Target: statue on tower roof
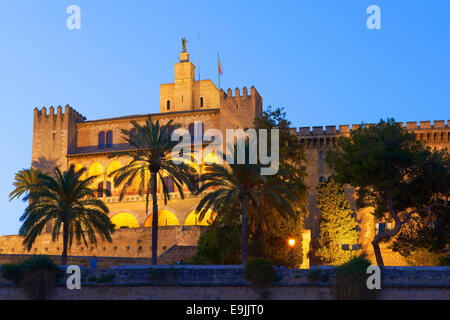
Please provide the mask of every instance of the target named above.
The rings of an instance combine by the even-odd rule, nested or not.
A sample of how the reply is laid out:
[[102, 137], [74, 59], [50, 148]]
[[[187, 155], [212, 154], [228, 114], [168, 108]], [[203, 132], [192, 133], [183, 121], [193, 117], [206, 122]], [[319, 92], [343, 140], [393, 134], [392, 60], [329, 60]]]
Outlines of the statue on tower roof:
[[186, 38], [182, 38], [182, 52], [186, 52], [186, 45], [187, 41]]

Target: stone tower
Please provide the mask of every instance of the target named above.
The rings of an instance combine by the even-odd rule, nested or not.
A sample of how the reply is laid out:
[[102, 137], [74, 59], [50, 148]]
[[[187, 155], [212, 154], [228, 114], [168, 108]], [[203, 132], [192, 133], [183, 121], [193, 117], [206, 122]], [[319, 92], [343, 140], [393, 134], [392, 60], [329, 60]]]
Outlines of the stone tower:
[[56, 115], [53, 107], [49, 107], [48, 115], [45, 107], [40, 110], [34, 108], [33, 135], [32, 158], [32, 167], [47, 172], [51, 172], [55, 166], [59, 166], [61, 170], [67, 170], [67, 154], [71, 153], [75, 151], [77, 134], [76, 123], [86, 121], [85, 117], [67, 105], [62, 113], [62, 107], [58, 105]]

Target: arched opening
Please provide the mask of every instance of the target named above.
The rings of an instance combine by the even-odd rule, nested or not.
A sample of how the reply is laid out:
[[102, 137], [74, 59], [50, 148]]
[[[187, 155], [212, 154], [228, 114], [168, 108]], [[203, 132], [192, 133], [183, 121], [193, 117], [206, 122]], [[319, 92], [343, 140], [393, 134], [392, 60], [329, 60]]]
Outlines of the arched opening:
[[[83, 165], [78, 163], [79, 164], [75, 164], [75, 172], [77, 172], [83, 168]], [[82, 174], [81, 179], [85, 180], [83, 179], [86, 179], [86, 171]]]
[[[179, 222], [175, 214], [168, 210], [159, 210], [158, 213], [158, 226], [178, 226]], [[153, 214], [150, 214], [146, 221], [145, 222], [144, 227], [152, 227]]]
[[100, 149], [105, 147], [105, 132], [103, 131], [98, 134], [98, 148], [100, 148]]
[[128, 213], [119, 213], [110, 218], [111, 222], [115, 225], [115, 229], [126, 228], [139, 228], [139, 223], [138, 221], [132, 214]]
[[202, 226], [207, 226], [211, 224], [214, 220], [216, 216], [216, 215], [212, 210], [208, 210], [203, 219], [201, 221], [198, 213], [197, 215], [194, 209], [191, 213], [189, 213], [184, 222], [184, 225], [189, 226], [195, 225]]
[[95, 176], [96, 177], [93, 181], [91, 187], [96, 189], [96, 196], [100, 198], [103, 197], [103, 192], [104, 186], [103, 188], [104, 171], [103, 166], [98, 162], [94, 162], [90, 167], [88, 171], [88, 176], [91, 177]]
[[102, 178], [103, 176], [104, 171], [103, 166], [98, 162], [94, 162], [90, 167], [88, 171], [88, 177], [97, 176], [97, 178]]
[[112, 131], [108, 131], [106, 135], [106, 147], [108, 148], [112, 147], [113, 143], [113, 133]]
[[114, 182], [114, 176], [110, 178], [110, 174], [121, 168], [122, 166], [120, 162], [116, 160], [113, 160], [108, 166], [106, 170], [107, 180], [108, 180], [106, 183], [106, 196], [108, 197], [112, 195], [113, 189], [112, 189], [114, 185], [113, 180]]

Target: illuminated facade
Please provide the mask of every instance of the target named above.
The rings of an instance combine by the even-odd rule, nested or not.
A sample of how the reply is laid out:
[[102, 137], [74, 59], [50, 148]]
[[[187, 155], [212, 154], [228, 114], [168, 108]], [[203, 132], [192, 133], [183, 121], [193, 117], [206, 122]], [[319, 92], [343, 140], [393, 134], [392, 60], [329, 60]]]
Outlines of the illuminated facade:
[[[179, 62], [175, 64], [175, 72], [174, 83], [160, 84], [160, 113], [88, 121], [85, 117], [67, 105], [64, 111], [60, 106], [56, 110], [52, 107], [34, 110], [34, 120], [32, 162], [33, 167], [46, 171], [51, 170], [56, 164], [65, 171], [71, 163], [79, 167], [85, 167], [89, 176], [99, 176], [94, 183], [98, 195], [109, 207], [111, 220], [119, 228], [140, 228], [151, 227], [152, 215], [145, 216], [145, 199], [137, 193], [137, 185], [129, 190], [123, 200], [119, 201], [119, 189], [114, 188], [109, 173], [127, 164], [130, 159], [109, 159], [108, 155], [113, 151], [124, 150], [129, 147], [121, 135], [121, 129], [131, 130], [131, 120], [143, 123], [148, 116], [163, 123], [172, 120], [192, 132], [193, 122], [202, 122], [204, 131], [210, 128], [220, 129], [225, 137], [225, 130], [252, 127], [254, 118], [262, 115], [262, 98], [253, 86], [249, 90], [244, 87], [241, 94], [239, 89], [223, 91], [218, 89], [211, 80], [195, 80], [195, 66], [191, 63], [187, 52], [181, 52]], [[320, 212], [316, 205], [316, 188], [320, 180], [330, 176], [331, 172], [325, 163], [324, 156], [328, 147], [332, 146], [340, 135], [345, 135], [358, 126], [342, 125], [338, 127], [334, 126], [292, 129], [292, 134], [296, 135], [306, 145], [307, 173], [306, 182], [309, 188], [309, 215], [305, 221], [305, 228], [311, 230], [311, 246], [313, 250], [317, 247], [319, 231]], [[200, 222], [193, 211], [199, 199], [186, 191], [186, 199], [180, 199], [179, 194], [174, 191], [171, 201], [165, 206], [161, 192], [161, 181], [158, 187], [159, 211], [159, 225], [168, 227], [183, 226], [203, 226], [211, 222], [214, 215], [211, 211], [206, 219]], [[417, 137], [433, 147], [440, 148], [448, 148], [450, 144], [450, 126], [443, 121], [422, 121], [419, 125], [415, 122], [407, 122], [405, 128], [417, 133]], [[371, 244], [377, 225], [367, 209], [357, 210], [357, 218], [360, 223], [360, 243], [369, 256], [372, 254]], [[399, 255], [383, 249], [386, 265], [400, 265], [404, 264]], [[355, 208], [355, 196], [353, 190], [349, 188], [348, 196], [353, 208]], [[202, 165], [196, 165], [197, 173], [202, 174]], [[196, 243], [194, 237], [190, 243]], [[101, 255], [112, 255], [108, 252]], [[132, 241], [140, 241], [131, 237]], [[129, 253], [129, 255], [142, 255]]]

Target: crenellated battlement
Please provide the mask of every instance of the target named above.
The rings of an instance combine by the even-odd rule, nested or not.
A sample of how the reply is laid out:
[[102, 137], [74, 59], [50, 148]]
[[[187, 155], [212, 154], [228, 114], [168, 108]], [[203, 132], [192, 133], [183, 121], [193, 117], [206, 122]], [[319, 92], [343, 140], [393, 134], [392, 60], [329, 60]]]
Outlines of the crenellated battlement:
[[[348, 133], [355, 129], [359, 128], [363, 125], [368, 127], [377, 125], [372, 123], [363, 124], [344, 125], [334, 126], [321, 126], [305, 127], [293, 128], [290, 129], [291, 134], [295, 134], [302, 137], [307, 136], [323, 136], [336, 135]], [[432, 123], [431, 121], [409, 122], [404, 123], [402, 122], [397, 122], [405, 128], [409, 130], [435, 130], [450, 129], [450, 120], [448, 120], [446, 125], [445, 120], [436, 120]]]
[[81, 122], [87, 120], [84, 116], [68, 105], [66, 105], [64, 109], [64, 114], [61, 106], [59, 105], [56, 109], [56, 115], [55, 113], [55, 109], [52, 105], [48, 110], [48, 113], [46, 107], [41, 108], [43, 109], [34, 108], [34, 119], [40, 121], [44, 119], [50, 119], [55, 120], [59, 119], [63, 121], [67, 115], [72, 119], [73, 119], [77, 122]]
[[242, 96], [239, 88], [235, 88], [233, 97], [233, 90], [229, 87], [226, 92], [222, 89], [221, 88], [220, 93], [221, 99], [225, 99], [225, 100], [229, 99], [233, 99], [235, 100], [241, 98], [247, 98], [252, 97], [261, 98], [261, 97], [255, 87], [253, 85], [250, 89], [250, 94], [248, 94], [248, 88], [244, 86], [242, 90]]
[[222, 131], [228, 128], [248, 128], [254, 126], [253, 119], [260, 117], [262, 114], [262, 99], [255, 87], [253, 85], [250, 89], [250, 95], [247, 88], [243, 87], [241, 96], [241, 90], [237, 87], [234, 91], [234, 97], [232, 89], [228, 89], [226, 93], [222, 88], [220, 91], [221, 127]]

